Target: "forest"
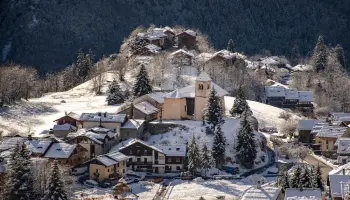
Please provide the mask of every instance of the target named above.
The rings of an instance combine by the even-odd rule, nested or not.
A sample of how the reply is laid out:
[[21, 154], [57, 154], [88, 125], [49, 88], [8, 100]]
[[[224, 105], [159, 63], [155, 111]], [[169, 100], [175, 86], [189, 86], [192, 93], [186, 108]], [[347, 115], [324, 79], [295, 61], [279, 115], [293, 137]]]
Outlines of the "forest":
[[73, 63], [80, 49], [86, 51], [90, 49], [95, 55], [94, 59], [98, 60], [105, 55], [117, 53], [124, 39], [134, 29], [141, 24], [146, 27], [152, 24], [159, 26], [172, 26], [181, 25], [195, 30], [199, 29], [203, 33], [207, 35], [215, 48], [220, 49], [226, 48], [227, 42], [231, 37], [234, 41], [236, 50], [247, 55], [262, 54], [283, 55], [290, 56], [294, 46], [298, 47], [301, 56], [312, 56], [314, 44], [319, 35], [323, 35], [329, 46], [343, 45], [346, 57], [350, 57], [349, 53], [350, 43], [349, 31], [350, 25], [350, 1], [346, 0], [331, 1], [327, 0], [312, 0], [308, 1], [300, 0], [270, 0], [266, 1], [248, 0], [224, 0], [220, 1], [202, 0], [173, 1], [169, 0], [148, 0], [144, 1], [128, 0], [105, 0], [101, 1], [73, 0], [44, 1], [32, 0], [2, 0], [0, 4], [0, 46], [1, 62], [14, 62], [19, 64], [32, 66], [38, 70], [39, 75], [60, 70]]

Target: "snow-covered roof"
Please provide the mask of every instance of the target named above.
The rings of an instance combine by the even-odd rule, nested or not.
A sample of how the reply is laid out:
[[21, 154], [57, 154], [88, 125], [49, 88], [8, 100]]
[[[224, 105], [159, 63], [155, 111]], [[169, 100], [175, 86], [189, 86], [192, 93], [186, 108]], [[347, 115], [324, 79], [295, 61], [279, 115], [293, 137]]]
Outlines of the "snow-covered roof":
[[349, 154], [350, 152], [350, 138], [339, 138], [337, 141], [338, 148], [337, 149], [337, 153], [340, 154], [345, 154], [343, 153]]
[[320, 200], [322, 196], [322, 193], [320, 189], [313, 189], [305, 188], [301, 191], [300, 189], [294, 188], [287, 188], [285, 192], [285, 200]]
[[137, 104], [134, 105], [134, 109], [135, 108], [143, 113], [149, 115], [147, 114], [152, 114], [158, 112], [158, 108], [154, 107], [153, 105], [146, 101], [142, 101], [144, 102], [141, 102]]
[[164, 97], [166, 94], [167, 93], [159, 92], [154, 92], [152, 93], [146, 94], [146, 95], [159, 103], [164, 103]]
[[342, 195], [342, 191], [344, 196], [349, 192], [350, 176], [348, 175], [329, 175], [330, 188], [330, 192], [333, 198], [336, 197], [341, 197]]
[[293, 67], [292, 68], [293, 71], [310, 71], [314, 68], [313, 67], [312, 65], [305, 64], [307, 65], [299, 64]]
[[146, 121], [144, 120], [134, 119], [130, 119], [120, 128], [123, 129], [139, 129], [141, 125]]
[[[79, 120], [79, 116], [80, 117], [77, 113], [73, 112], [69, 112], [68, 115], [66, 112], [65, 116], [64, 116], [58, 119], [64, 118], [63, 117], [67, 116], [76, 120]], [[59, 119], [55, 120], [56, 121]]]
[[196, 56], [196, 58], [199, 62], [203, 62], [203, 63], [210, 59], [213, 55], [212, 53], [200, 53], [200, 54]]
[[75, 149], [76, 148], [76, 144], [58, 143], [53, 143], [45, 154], [44, 157], [47, 158], [69, 158]]
[[197, 33], [194, 31], [189, 29], [184, 32], [192, 36], [196, 37]]
[[164, 29], [160, 28], [154, 28], [150, 33], [146, 34], [146, 38], [150, 40], [155, 40], [159, 39], [163, 37], [167, 37], [168, 36], [164, 33]]
[[316, 120], [299, 120], [298, 125], [298, 129], [301, 130], [311, 130], [309, 131], [313, 130], [313, 127], [320, 121]]
[[114, 146], [110, 152], [119, 151], [122, 149], [123, 149], [136, 143], [140, 143], [159, 152], [164, 153], [163, 151], [156, 147], [147, 143], [148, 142], [143, 141], [139, 139], [134, 138], [130, 138], [129, 140], [124, 141], [121, 143], [119, 143], [115, 148]]
[[277, 198], [281, 190], [279, 188], [275, 187], [265, 186], [261, 186], [261, 188], [253, 187], [247, 190], [243, 196], [242, 196], [241, 200], [277, 200]]
[[163, 145], [156, 145], [157, 148], [161, 150], [168, 156], [185, 156], [186, 154], [186, 145], [171, 145], [167, 146]]
[[349, 163], [342, 165], [335, 169], [329, 172], [329, 175], [349, 175], [350, 177], [350, 161]]
[[53, 130], [56, 131], [65, 131], [74, 130], [78, 129], [74, 126], [67, 123], [60, 125], [54, 125]]
[[20, 145], [27, 140], [27, 138], [21, 137], [4, 137], [2, 141], [0, 143], [0, 152], [15, 148], [17, 144], [21, 144]]
[[335, 119], [333, 120], [344, 121], [345, 121], [350, 119], [350, 113], [338, 112], [333, 112], [329, 114]]
[[280, 86], [265, 86], [265, 90], [267, 98], [268, 97], [284, 97], [286, 96], [285, 89], [284, 87]]
[[[116, 136], [116, 133], [110, 130], [111, 129], [106, 129], [107, 130], [109, 131], [105, 132], [105, 129], [105, 128], [97, 129], [100, 127], [96, 127], [94, 131], [94, 128], [90, 129], [83, 129], [85, 128], [80, 129], [76, 132], [72, 133], [69, 133], [68, 136], [71, 139], [73, 139], [77, 137], [86, 137], [98, 144], [102, 144], [105, 142], [105, 138], [108, 136], [110, 138], [112, 138]], [[100, 131], [102, 132], [99, 132]]]
[[28, 140], [26, 143], [26, 145], [29, 151], [33, 153], [39, 154], [43, 154], [48, 148], [52, 142], [51, 140]]
[[161, 49], [161, 48], [153, 44], [149, 44], [144, 47], [147, 48], [150, 52], [154, 53], [158, 53]]
[[327, 126], [328, 124], [328, 123], [324, 121], [320, 121], [316, 123], [313, 127], [311, 132], [312, 134], [316, 134], [321, 130], [323, 126]]
[[119, 163], [121, 161], [126, 160], [130, 157], [128, 157], [123, 154], [119, 152], [112, 152], [107, 154], [98, 156], [95, 158], [87, 162], [90, 162], [96, 159], [97, 160], [105, 166], [111, 166]]
[[79, 120], [81, 121], [85, 121], [100, 122], [98, 121], [105, 122], [114, 122], [121, 123], [125, 121], [126, 115], [127, 114], [123, 114], [107, 113], [82, 113]]
[[282, 88], [288, 89], [289, 87], [283, 84], [278, 82], [271, 79], [267, 79], [266, 82], [265, 82], [267, 86], [277, 86], [284, 87]]
[[206, 72], [202, 72], [196, 77], [196, 81], [211, 81], [212, 80]]
[[270, 57], [266, 57], [268, 58], [262, 58], [260, 62], [264, 64], [271, 65], [277, 65], [280, 63], [274, 59]]
[[92, 127], [94, 128], [91, 128], [88, 130], [96, 133], [107, 133], [113, 131], [111, 129], [102, 127]]
[[299, 102], [309, 102], [313, 101], [313, 93], [310, 91], [300, 91], [298, 92], [299, 94]]
[[215, 53], [214, 53], [212, 57], [219, 56], [227, 60], [229, 60], [235, 58], [239, 58], [244, 59], [245, 57], [245, 56], [239, 53], [235, 52], [234, 53], [229, 51], [225, 49], [219, 51]]
[[195, 56], [191, 53], [182, 49], [180, 49], [170, 54], [171, 57], [177, 54], [183, 54], [187, 55], [191, 57]]
[[285, 91], [286, 95], [285, 98], [288, 99], [299, 99], [298, 90], [294, 88], [289, 88], [291, 89], [286, 89]]
[[344, 135], [345, 131], [349, 128], [348, 127], [334, 126], [324, 125], [318, 132], [316, 136], [319, 137], [337, 138], [338, 138]]
[[[195, 96], [195, 85], [191, 85], [193, 86], [188, 86], [183, 88], [177, 89], [172, 92], [169, 93], [164, 97], [169, 98], [194, 98]], [[212, 82], [211, 83], [211, 87], [215, 89], [217, 93], [217, 96], [224, 96], [228, 94], [228, 92], [216, 84]]]

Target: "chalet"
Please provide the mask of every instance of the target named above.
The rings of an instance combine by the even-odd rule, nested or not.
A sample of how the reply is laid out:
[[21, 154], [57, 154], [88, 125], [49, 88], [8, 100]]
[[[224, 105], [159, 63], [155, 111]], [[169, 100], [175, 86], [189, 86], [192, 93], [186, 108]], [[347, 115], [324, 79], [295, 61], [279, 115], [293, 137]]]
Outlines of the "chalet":
[[118, 137], [118, 139], [125, 140], [131, 138], [141, 138], [142, 135], [143, 137], [143, 133], [145, 125], [145, 120], [133, 119], [128, 119], [128, 120], [120, 129], [120, 133]]
[[124, 177], [126, 174], [127, 166], [126, 168], [126, 163], [128, 159], [128, 157], [123, 154], [119, 152], [114, 152], [102, 155], [101, 155], [94, 158], [87, 162], [85, 163], [88, 165], [89, 171], [89, 175], [90, 179], [99, 181], [100, 182], [113, 178], [117, 178]]
[[345, 137], [349, 137], [350, 132], [348, 128], [346, 127], [324, 125], [318, 132], [315, 137], [315, 142], [320, 145], [320, 149], [323, 155], [328, 156], [329, 156], [337, 152], [336, 142], [338, 138]]
[[298, 138], [299, 142], [306, 144], [310, 144], [314, 143], [315, 135], [311, 133], [313, 129], [313, 127], [320, 121], [316, 120], [299, 120], [298, 125]]
[[172, 64], [174, 64], [184, 66], [191, 66], [193, 62], [194, 55], [191, 53], [182, 49], [180, 49], [170, 54], [170, 57], [169, 55]]
[[165, 167], [165, 173], [172, 172], [180, 172], [184, 170], [184, 159], [186, 156], [186, 145], [171, 145], [167, 146], [163, 145], [157, 145], [156, 147], [166, 154]]
[[147, 143], [138, 139], [129, 139], [113, 147], [111, 151], [118, 151], [129, 157], [127, 164], [127, 168], [138, 171], [144, 171], [157, 173], [174, 172], [179, 172], [183, 170], [184, 166], [184, 160], [186, 152], [186, 145], [166, 146], [154, 146]]
[[174, 90], [174, 91], [167, 94], [164, 98], [163, 119], [170, 120], [179, 120], [184, 119], [203, 120], [203, 114], [205, 106], [207, 99], [210, 94], [212, 88], [216, 89], [217, 95], [221, 99], [222, 107], [225, 105], [224, 100], [224, 96], [229, 93], [223, 89], [212, 81], [208, 74], [203, 72], [196, 78], [195, 85], [190, 86]]
[[175, 34], [173, 30], [169, 27], [165, 27], [163, 28], [155, 28], [151, 31], [148, 33], [138, 33], [136, 37], [136, 40], [144, 40], [149, 44], [151, 44], [157, 46], [161, 49], [167, 49], [173, 47], [173, 46], [175, 42]]
[[69, 113], [66, 112], [64, 116], [60, 118], [55, 120], [54, 123], [55, 121], [57, 125], [69, 124], [75, 127], [77, 126], [80, 116], [77, 114], [73, 112], [69, 112]]
[[181, 48], [186, 47], [188, 49], [194, 49], [196, 47], [197, 43], [196, 39], [197, 33], [191, 30], [187, 30], [181, 33], [176, 35], [177, 45], [179, 49], [183, 49]]
[[342, 122], [345, 126], [350, 125], [350, 113], [338, 112], [334, 112], [330, 113], [328, 117], [328, 121], [335, 121]]
[[282, 86], [265, 86], [266, 101], [266, 105], [267, 104], [278, 107], [283, 107], [283, 103], [286, 95], [285, 91], [286, 87]]
[[120, 128], [122, 124], [126, 122], [127, 118], [125, 114], [121, 114], [109, 113], [105, 112], [103, 113], [100, 112], [96, 113], [82, 113], [79, 119], [79, 123], [78, 127], [81, 128], [89, 128], [102, 127], [110, 129], [115, 132], [120, 132]]
[[330, 196], [332, 200], [340, 200], [344, 199], [343, 197], [347, 195], [350, 191], [349, 189], [350, 189], [348, 184], [350, 183], [350, 162], [346, 164], [341, 166], [333, 170], [328, 173], [328, 179], [327, 184], [328, 182]]
[[339, 164], [345, 164], [349, 162], [350, 162], [350, 138], [340, 138], [336, 141], [337, 147], [337, 153], [338, 157], [337, 160]]
[[51, 145], [52, 145], [53, 141], [50, 139], [43, 139], [41, 140], [29, 140], [25, 142], [26, 145], [28, 149], [31, 153], [32, 156], [37, 157], [42, 157]]
[[68, 136], [69, 140], [68, 138], [67, 143], [79, 145], [78, 144], [86, 149], [85, 156], [87, 158], [93, 158], [93, 157], [107, 153], [111, 148], [113, 146], [117, 143], [118, 133], [115, 132], [110, 129], [106, 128], [99, 127], [96, 127], [87, 129], [84, 128], [80, 129], [75, 133], [70, 133]]
[[223, 66], [228, 67], [233, 65], [237, 59], [243, 59], [245, 58], [242, 54], [236, 53], [231, 52], [227, 50], [221, 50], [215, 53], [214, 53], [212, 57], [206, 61], [206, 65], [214, 64], [217, 65], [217, 63], [221, 63]]
[[252, 187], [245, 192], [242, 197], [241, 200], [283, 200], [283, 195], [280, 188], [276, 187], [260, 185], [259, 185], [255, 187]]
[[320, 200], [324, 200], [325, 198], [322, 194], [321, 190], [317, 188], [306, 188], [302, 189], [296, 188], [287, 188], [285, 192], [285, 196], [284, 200]]
[[152, 44], [148, 44], [144, 46], [138, 49], [137, 48], [136, 54], [146, 56], [152, 56], [157, 54], [160, 53], [161, 49], [159, 46]]
[[3, 137], [2, 141], [0, 141], [0, 153], [6, 151], [13, 150], [16, 146], [17, 144], [21, 144], [27, 141], [28, 139], [24, 137]]
[[86, 149], [78, 144], [79, 145], [73, 144], [73, 145], [65, 143], [54, 143], [50, 145], [50, 146], [43, 156], [44, 158], [48, 158], [50, 160], [57, 160], [61, 164], [70, 165], [74, 166], [78, 164], [84, 163], [87, 159], [85, 156]]
[[151, 121], [159, 118], [160, 112], [159, 114], [160, 109], [159, 109], [147, 101], [143, 101], [135, 104], [134, 103], [119, 111], [117, 112], [120, 114], [124, 114], [130, 117], [131, 118], [138, 119], [142, 119], [147, 121]]
[[297, 107], [301, 107], [308, 108], [313, 107], [313, 103], [312, 105], [313, 99], [313, 93], [310, 91], [299, 91], [298, 94], [299, 96], [298, 103]]
[[69, 133], [74, 132], [78, 129], [74, 126], [68, 123], [64, 123], [66, 124], [60, 124], [54, 125], [53, 129], [52, 129], [54, 136], [58, 138], [62, 138], [66, 137]]

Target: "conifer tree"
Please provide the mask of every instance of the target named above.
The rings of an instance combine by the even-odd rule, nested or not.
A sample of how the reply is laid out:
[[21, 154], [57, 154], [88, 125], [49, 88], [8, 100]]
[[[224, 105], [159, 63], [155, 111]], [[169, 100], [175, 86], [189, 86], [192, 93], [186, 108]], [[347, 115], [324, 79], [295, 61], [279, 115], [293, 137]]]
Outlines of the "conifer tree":
[[233, 106], [230, 111], [230, 113], [233, 117], [236, 114], [240, 114], [241, 116], [243, 112], [247, 112], [248, 115], [252, 115], [252, 111], [251, 111], [247, 101], [246, 100], [245, 94], [241, 85], [238, 90], [238, 92], [236, 98], [235, 98]]
[[107, 92], [108, 94], [106, 101], [107, 101], [108, 105], [119, 104], [124, 102], [125, 100], [125, 98], [117, 81], [116, 82], [115, 78], [109, 86], [109, 88]]
[[78, 53], [77, 60], [75, 64], [75, 70], [76, 68], [78, 78], [82, 81], [86, 81], [88, 76], [89, 76], [91, 71], [93, 67], [93, 62], [94, 56], [91, 50], [89, 50], [89, 53], [85, 53], [80, 49]]
[[280, 188], [281, 186], [282, 191], [284, 191], [288, 188], [290, 187], [289, 184], [289, 179], [288, 172], [286, 171], [284, 172], [283, 172], [281, 177], [279, 179], [278, 184]]
[[319, 72], [325, 69], [326, 69], [327, 64], [328, 60], [327, 53], [327, 48], [324, 42], [323, 36], [321, 34], [318, 39], [318, 41], [314, 50], [313, 59], [313, 64], [315, 68], [316, 72]]
[[345, 60], [344, 51], [341, 45], [339, 43], [335, 48], [335, 55], [339, 63], [342, 67], [344, 70], [348, 71], [347, 67], [346, 66]]
[[51, 170], [49, 176], [48, 183], [48, 187], [45, 193], [45, 198], [44, 196], [43, 200], [68, 200], [68, 198], [66, 192], [64, 188], [64, 183], [61, 179], [61, 175], [57, 160], [54, 160], [54, 161], [51, 166]]
[[211, 166], [211, 159], [210, 150], [209, 152], [208, 148], [206, 144], [203, 144], [203, 146], [201, 150], [201, 165], [202, 169], [205, 171], [205, 175], [206, 177], [206, 173]]
[[300, 56], [299, 49], [297, 45], [294, 45], [292, 49], [291, 56], [291, 62], [293, 63], [291, 63], [293, 66], [298, 64], [299, 62]]
[[251, 124], [249, 121], [249, 116], [247, 112], [245, 112], [243, 116], [243, 118], [240, 123], [240, 128], [237, 137], [236, 156], [240, 163], [240, 164], [246, 168], [250, 169], [255, 166], [254, 165], [254, 161], [256, 157], [257, 154], [253, 128], [252, 129]]
[[319, 165], [313, 169], [313, 173], [311, 177], [312, 177], [312, 188], [320, 188], [323, 192], [324, 188], [324, 187], [322, 179], [322, 172], [320, 167]]
[[148, 74], [144, 65], [141, 65], [140, 71], [137, 76], [136, 78], [136, 82], [133, 89], [133, 93], [134, 97], [139, 97], [152, 92], [152, 87], [150, 84], [150, 82]]
[[302, 174], [302, 167], [301, 169], [300, 165], [297, 165], [295, 169], [294, 170], [293, 174], [291, 178], [291, 182], [290, 184], [291, 188], [302, 188], [301, 176]]
[[218, 125], [216, 128], [214, 135], [214, 138], [212, 150], [212, 156], [215, 161], [216, 166], [217, 168], [221, 168], [221, 165], [224, 164], [225, 160], [225, 155], [226, 139], [221, 129], [221, 125]]
[[216, 127], [217, 126], [223, 124], [224, 122], [222, 115], [223, 115], [223, 107], [222, 109], [220, 98], [216, 95], [217, 93], [215, 89], [213, 87], [207, 102], [204, 117], [206, 122], [210, 127], [213, 133]]
[[194, 175], [200, 165], [200, 154], [197, 142], [195, 136], [193, 136], [188, 145], [188, 151], [187, 155], [188, 159], [188, 168], [189, 172], [193, 174]]
[[31, 171], [32, 164], [30, 158], [30, 154], [26, 147], [24, 143], [21, 145], [17, 144], [10, 158], [9, 163], [7, 167], [7, 181], [5, 185], [6, 189], [5, 190], [5, 199], [22, 200], [29, 200], [34, 199], [33, 178]]
[[306, 165], [304, 168], [304, 169], [301, 175], [301, 183], [303, 188], [311, 188], [311, 175], [310, 171], [309, 166]]
[[230, 39], [228, 43], [227, 50], [231, 52], [235, 52], [234, 45], [234, 43], [232, 39]]

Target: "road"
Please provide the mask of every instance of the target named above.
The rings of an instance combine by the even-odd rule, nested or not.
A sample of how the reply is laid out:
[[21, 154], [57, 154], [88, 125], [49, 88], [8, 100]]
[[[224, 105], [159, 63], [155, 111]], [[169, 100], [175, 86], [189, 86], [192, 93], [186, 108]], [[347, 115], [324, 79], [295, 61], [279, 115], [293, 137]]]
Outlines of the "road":
[[305, 159], [306, 162], [311, 165], [317, 166], [319, 164], [321, 168], [322, 172], [323, 180], [326, 184], [327, 181], [327, 177], [329, 172], [333, 170], [334, 169], [329, 166], [321, 162], [315, 158], [311, 155], [308, 155]]

